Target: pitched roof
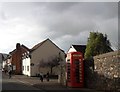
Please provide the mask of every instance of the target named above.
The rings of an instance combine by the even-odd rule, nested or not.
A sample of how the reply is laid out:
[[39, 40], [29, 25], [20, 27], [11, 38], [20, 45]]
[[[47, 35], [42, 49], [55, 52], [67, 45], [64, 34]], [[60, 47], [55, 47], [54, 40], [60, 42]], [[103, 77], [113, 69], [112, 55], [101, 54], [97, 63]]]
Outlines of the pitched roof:
[[65, 52], [61, 49], [48, 38], [48, 39], [45, 40], [41, 42], [34, 46], [31, 50], [31, 52], [35, 50], [45, 43], [45, 42], [49, 40], [52, 44], [53, 44], [59, 49], [63, 52]]
[[23, 44], [20, 46], [28, 50], [29, 52], [30, 50], [30, 49], [24, 45]]
[[32, 51], [36, 50], [38, 48], [44, 43], [49, 39], [47, 39], [43, 41], [34, 46], [31, 50]]
[[[27, 49], [29, 52], [30, 50], [30, 49], [24, 45], [23, 44], [19, 46], [22, 47], [20, 48]], [[9, 52], [9, 54], [13, 54], [16, 50], [15, 48], [13, 51]]]
[[1, 57], [1, 59], [2, 61], [0, 61], [0, 64], [1, 62], [7, 58], [8, 54], [2, 53], [0, 53]]
[[71, 45], [77, 50], [75, 51], [82, 52], [84, 54], [85, 53], [86, 45]]
[[8, 54], [2, 54], [3, 56], [3, 60], [5, 60], [7, 58]]

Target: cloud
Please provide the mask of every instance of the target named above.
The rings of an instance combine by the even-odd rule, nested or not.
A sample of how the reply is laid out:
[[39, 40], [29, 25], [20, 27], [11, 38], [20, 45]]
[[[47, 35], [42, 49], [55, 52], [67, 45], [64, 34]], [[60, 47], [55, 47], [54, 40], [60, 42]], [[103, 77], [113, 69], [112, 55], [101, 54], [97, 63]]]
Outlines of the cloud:
[[[0, 33], [1, 31], [0, 38], [0, 42], [2, 42], [2, 44], [0, 47], [0, 51], [3, 52], [7, 52], [14, 48], [16, 43], [19, 42], [29, 47], [30, 48], [34, 46], [36, 44], [48, 38], [49, 38], [65, 51], [69, 48], [71, 44], [85, 44], [87, 43], [87, 39], [90, 31], [98, 31], [107, 34], [109, 39], [113, 43], [117, 41], [117, 35], [118, 31], [117, 27], [118, 19], [118, 9], [117, 2], [112, 3], [103, 3], [91, 2], [87, 3], [83, 2], [77, 3], [79, 2], [58, 2], [60, 3], [54, 2], [36, 2], [38, 3], [32, 2], [22, 2], [16, 3], [13, 2], [9, 3], [5, 3], [1, 4], [0, 11], [0, 29], [1, 27]], [[9, 46], [7, 45], [9, 42]]]

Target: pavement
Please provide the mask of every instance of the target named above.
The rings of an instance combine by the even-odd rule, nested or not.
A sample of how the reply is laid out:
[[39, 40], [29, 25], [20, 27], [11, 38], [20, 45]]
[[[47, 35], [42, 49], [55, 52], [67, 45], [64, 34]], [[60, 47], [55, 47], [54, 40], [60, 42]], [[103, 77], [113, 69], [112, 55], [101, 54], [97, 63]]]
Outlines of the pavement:
[[57, 79], [50, 79], [50, 80], [48, 83], [45, 79], [43, 80], [45, 81], [41, 82], [39, 77], [31, 77], [23, 75], [14, 75], [13, 74], [12, 79], [14, 79], [19, 82], [23, 83], [27, 85], [30, 85], [39, 89], [41, 89], [45, 91], [57, 91], [55, 90], [60, 91], [65, 91], [69, 92], [67, 91], [74, 92], [105, 92], [103, 91], [99, 91], [94, 89], [82, 88], [73, 88], [67, 87], [63, 85], [61, 85], [60, 82], [59, 84]]

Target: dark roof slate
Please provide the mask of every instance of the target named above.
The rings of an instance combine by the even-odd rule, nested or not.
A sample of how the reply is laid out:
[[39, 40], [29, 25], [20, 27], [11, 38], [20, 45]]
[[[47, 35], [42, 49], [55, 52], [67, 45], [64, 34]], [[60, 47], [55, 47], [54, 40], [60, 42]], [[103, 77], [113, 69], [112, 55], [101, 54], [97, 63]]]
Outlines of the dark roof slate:
[[76, 51], [81, 52], [84, 54], [85, 53], [86, 45], [72, 45], [75, 49]]
[[38, 48], [44, 43], [49, 39], [47, 39], [43, 41], [34, 46], [31, 50], [32, 51], [36, 50]]
[[[26, 50], [30, 51], [30, 49], [24, 45], [23, 44], [19, 46], [21, 47], [19, 48], [28, 49]], [[14, 54], [12, 53], [16, 52], [16, 49], [12, 50], [14, 51], [9, 52], [9, 54]]]

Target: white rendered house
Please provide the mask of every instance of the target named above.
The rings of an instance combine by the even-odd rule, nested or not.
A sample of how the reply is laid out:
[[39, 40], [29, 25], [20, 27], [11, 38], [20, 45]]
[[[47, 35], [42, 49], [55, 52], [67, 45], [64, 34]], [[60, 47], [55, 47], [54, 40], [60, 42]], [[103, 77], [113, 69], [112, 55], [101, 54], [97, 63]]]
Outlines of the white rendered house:
[[30, 63], [30, 57], [24, 57], [22, 61], [22, 74], [26, 75], [31, 76], [30, 70], [31, 72]]

